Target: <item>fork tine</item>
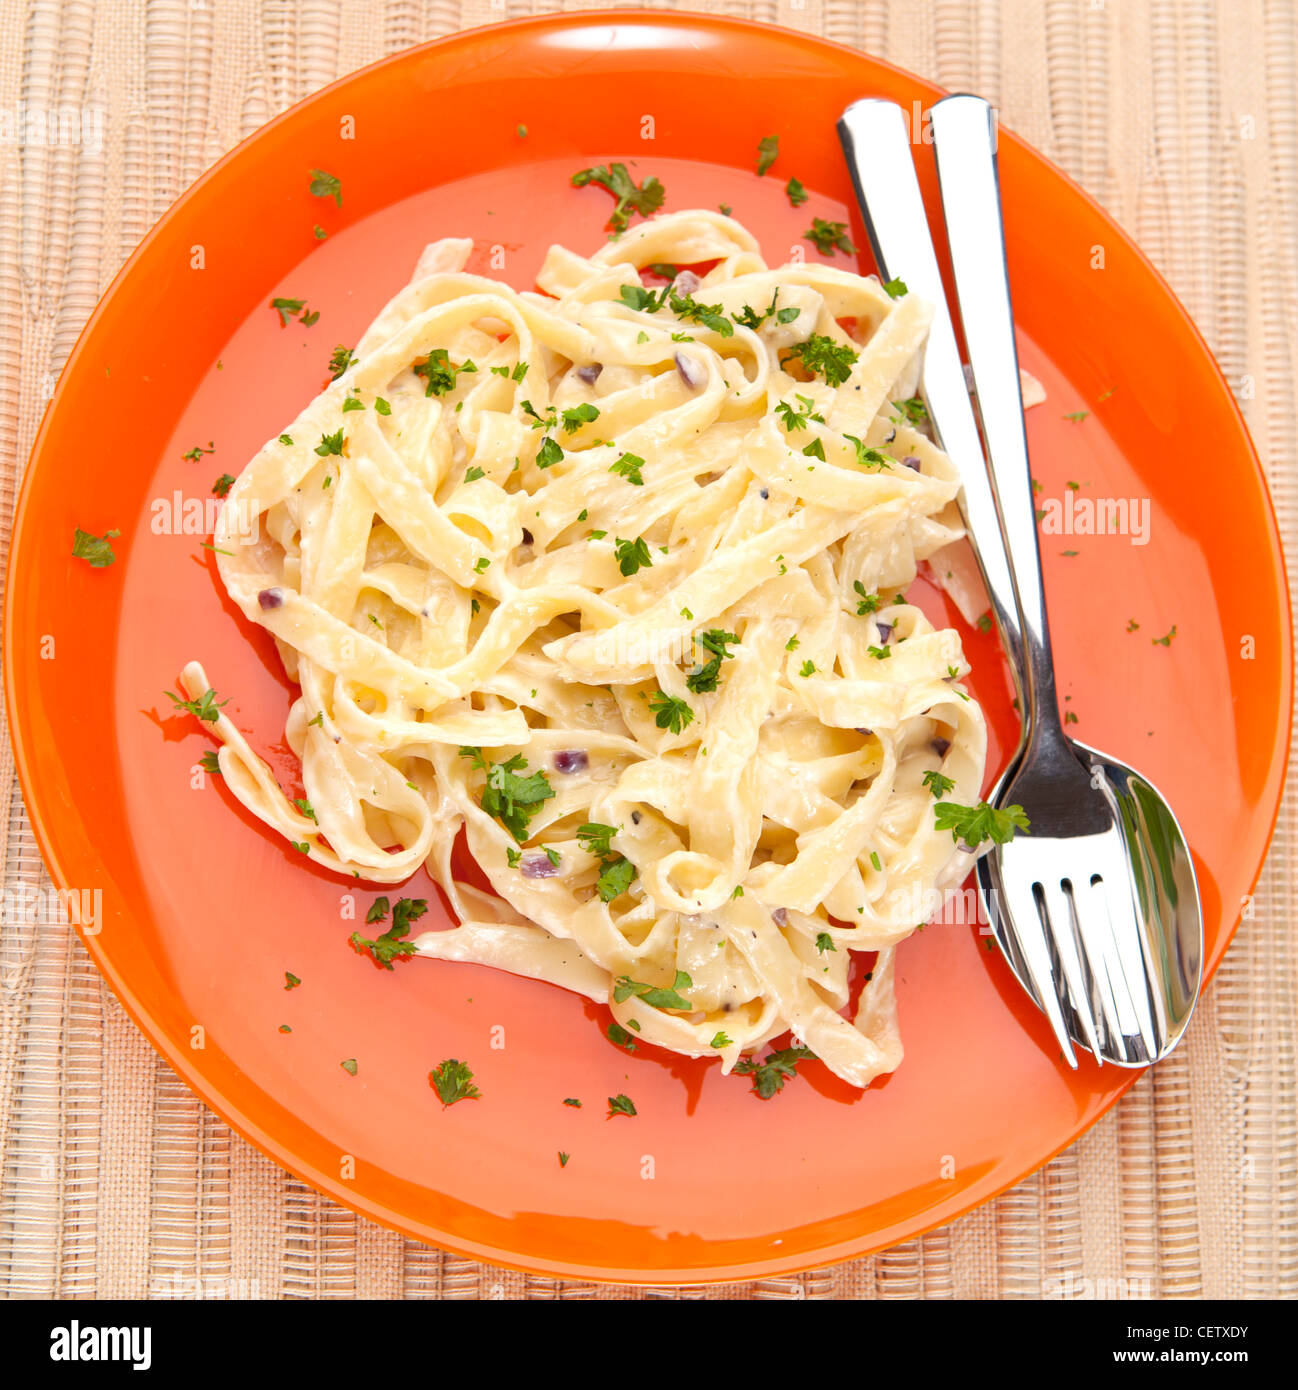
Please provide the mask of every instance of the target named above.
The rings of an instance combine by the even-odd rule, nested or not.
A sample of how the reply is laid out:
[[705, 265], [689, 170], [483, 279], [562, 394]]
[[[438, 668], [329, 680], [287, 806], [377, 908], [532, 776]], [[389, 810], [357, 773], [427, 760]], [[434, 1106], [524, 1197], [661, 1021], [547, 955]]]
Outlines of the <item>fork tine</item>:
[[1123, 986], [1138, 1031], [1150, 1061], [1159, 1055], [1160, 1046], [1150, 1003], [1147, 983], [1148, 973], [1144, 957], [1138, 920], [1135, 916], [1127, 873], [1117, 874], [1117, 866], [1104, 865], [1109, 874], [1094, 873], [1091, 880], [1092, 895], [1102, 906]]
[[1049, 926], [1029, 884], [1016, 876], [1013, 890], [1006, 890], [1003, 877], [999, 886], [1005, 900], [1003, 907], [1007, 912], [1007, 930], [1016, 943], [1037, 995], [1038, 1000], [1049, 1020], [1065, 1059], [1074, 1071], [1078, 1065], [1071, 1038], [1062, 1013], [1057, 985], [1048, 948]]
[[1079, 926], [1070, 883], [1066, 880], [1061, 884], [1042, 884], [1043, 895], [1050, 931], [1063, 972], [1074, 1011], [1088, 1047], [1099, 1065], [1104, 1064], [1092, 1007], [1091, 992], [1087, 987], [1083, 964], [1078, 951]]
[[1097, 983], [1109, 1041], [1125, 1058], [1130, 1059], [1126, 1038], [1139, 1032], [1135, 1012], [1117, 952], [1106, 904], [1096, 901], [1095, 887], [1088, 881], [1073, 886], [1078, 915], [1079, 939], [1090, 969]]

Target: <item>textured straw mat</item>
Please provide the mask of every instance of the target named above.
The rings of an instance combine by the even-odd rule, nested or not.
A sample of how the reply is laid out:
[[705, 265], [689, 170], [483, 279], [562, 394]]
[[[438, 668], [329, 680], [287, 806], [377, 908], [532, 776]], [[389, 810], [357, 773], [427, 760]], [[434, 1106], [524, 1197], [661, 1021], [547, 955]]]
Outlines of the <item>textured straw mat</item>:
[[[1063, 166], [1134, 234], [1190, 308], [1237, 391], [1267, 470], [1291, 558], [1298, 542], [1295, 382], [1298, 377], [1298, 20], [1291, 0], [737, 0], [691, 7], [771, 21], [861, 47], [948, 86], [983, 92], [1009, 125]], [[0, 935], [0, 1296], [143, 1296], [149, 1294], [374, 1297], [623, 1297], [625, 1290], [507, 1273], [407, 1241], [333, 1205], [253, 1151], [196, 1101], [129, 1022], [68, 930], [4, 926]], [[1289, 795], [1255, 902], [1180, 1051], [1146, 1078], [1086, 1137], [1012, 1192], [943, 1230], [848, 1266], [704, 1292], [703, 1297], [1037, 1296], [1054, 1289], [1121, 1291], [1120, 1279], [1157, 1296], [1298, 1295], [1298, 1117], [1294, 1073], [1298, 825]], [[236, 141], [312, 90], [388, 52], [471, 25], [564, 7], [515, 0], [0, 0], [0, 106], [70, 104], [103, 109], [102, 148], [0, 147], [0, 546], [7, 541], [18, 480], [52, 384], [97, 297], [143, 233], [189, 182]], [[4, 740], [0, 754], [0, 841], [5, 891], [45, 879]]]

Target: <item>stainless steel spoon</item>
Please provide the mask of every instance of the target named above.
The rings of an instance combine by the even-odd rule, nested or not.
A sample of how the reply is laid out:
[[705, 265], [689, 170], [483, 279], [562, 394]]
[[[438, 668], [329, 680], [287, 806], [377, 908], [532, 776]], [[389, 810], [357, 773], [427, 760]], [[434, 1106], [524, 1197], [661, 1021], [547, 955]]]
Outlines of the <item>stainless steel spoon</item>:
[[[964, 94], [939, 101], [931, 110], [933, 142], [955, 283], [987, 453], [1020, 602], [1026, 691], [1026, 747], [991, 792], [993, 805], [1021, 804], [1031, 821], [1031, 833], [996, 847], [978, 863], [978, 877], [998, 939], [1008, 948], [1009, 917], [1039, 915], [1057, 949], [1054, 979], [1085, 1045], [1099, 1058], [1124, 1066], [1144, 1066], [1166, 1055], [1182, 1036], [1198, 993], [1202, 967], [1202, 917], [1194, 871], [1183, 834], [1168, 803], [1145, 777], [1112, 757], [1066, 737], [1059, 718], [1026, 444], [1000, 206], [993, 112], [985, 100]], [[1023, 961], [1007, 948], [1009, 963], [1035, 997]]]

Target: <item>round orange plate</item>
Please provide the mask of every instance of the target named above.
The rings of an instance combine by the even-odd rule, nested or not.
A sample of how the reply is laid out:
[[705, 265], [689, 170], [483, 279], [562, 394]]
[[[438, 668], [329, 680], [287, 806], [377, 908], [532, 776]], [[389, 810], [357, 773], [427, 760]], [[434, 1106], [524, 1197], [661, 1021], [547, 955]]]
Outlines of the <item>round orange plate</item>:
[[[489, 1261], [595, 1280], [673, 1282], [759, 1277], [859, 1255], [945, 1222], [1018, 1180], [1084, 1131], [1134, 1078], [1111, 1068], [1065, 1069], [1047, 1028], [973, 924], [934, 925], [902, 947], [899, 975], [905, 1061], [895, 1076], [859, 1095], [813, 1063], [767, 1103], [713, 1065], [609, 1044], [604, 1013], [557, 989], [475, 967], [413, 961], [383, 973], [345, 943], [377, 890], [312, 867], [240, 811], [218, 779], [192, 773], [209, 739], [165, 697], [185, 661], [201, 657], [229, 712], [288, 782], [294, 774], [281, 737], [291, 693], [271, 645], [226, 603], [207, 549], [211, 483], [244, 462], [320, 388], [335, 344], [352, 344], [433, 237], [472, 235], [472, 268], [529, 287], [549, 243], [594, 249], [613, 205], [603, 190], [569, 186], [575, 169], [619, 159], [665, 183], [668, 209], [728, 203], [781, 263], [816, 216], [850, 221], [853, 241], [865, 245], [833, 127], [844, 104], [867, 93], [927, 106], [936, 89], [858, 53], [783, 31], [714, 18], [616, 14], [553, 17], [476, 31], [398, 55], [330, 87], [271, 123], [202, 178], [152, 231], [104, 298], [72, 355], [26, 474], [9, 575], [5, 679], [23, 787], [46, 859], [59, 885], [102, 892], [102, 918], [85, 945], [140, 1027], [203, 1100], [272, 1158], [341, 1202], [413, 1236]], [[1291, 645], [1280, 547], [1261, 472], [1229, 392], [1192, 324], [1148, 263], [1080, 190], [1008, 133], [999, 146], [1023, 362], [1050, 391], [1028, 428], [1043, 504], [1134, 498], [1133, 534], [1042, 536], [1061, 684], [1079, 736], [1147, 771], [1178, 810], [1200, 873], [1210, 968], [1218, 962], [1262, 861], [1280, 796], [1290, 711]], [[989, 783], [1015, 726], [1007, 679], [993, 637], [962, 629], [993, 730]], [[427, 1076], [446, 1057], [468, 1060], [483, 1095], [443, 1110]], [[96, 570], [71, 555], [73, 529], [120, 529], [116, 565]], [[270, 298], [304, 298], [319, 323], [281, 327]], [[307, 191], [313, 167], [341, 177], [342, 208]], [[755, 176], [758, 139], [779, 133], [780, 158], [768, 177]], [[630, 1094], [639, 1115], [607, 1119], [607, 1096]], [[812, 196], [795, 210], [782, 190], [795, 174]], [[914, 590], [939, 619], [946, 601], [920, 582]], [[931, 152], [918, 144], [918, 162], [931, 199]]]

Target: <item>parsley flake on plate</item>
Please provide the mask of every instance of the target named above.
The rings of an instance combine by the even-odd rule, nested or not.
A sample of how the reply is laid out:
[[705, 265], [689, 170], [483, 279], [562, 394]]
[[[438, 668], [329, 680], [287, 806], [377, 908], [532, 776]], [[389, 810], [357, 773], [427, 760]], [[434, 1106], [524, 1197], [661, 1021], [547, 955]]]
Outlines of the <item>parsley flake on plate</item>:
[[322, 198], [332, 198], [335, 202], [337, 207], [341, 208], [342, 200], [341, 180], [333, 174], [317, 169], [311, 169], [310, 174], [309, 191], [314, 196]]
[[480, 1098], [481, 1093], [473, 1082], [473, 1073], [464, 1062], [453, 1058], [442, 1061], [429, 1075], [430, 1082], [445, 1108], [463, 1100]]
[[796, 1074], [797, 1062], [804, 1060], [816, 1060], [816, 1055], [809, 1049], [802, 1046], [794, 1046], [772, 1052], [762, 1061], [752, 1058], [742, 1058], [733, 1069], [736, 1074], [753, 1076], [753, 1093], [764, 1099], [769, 1099], [782, 1090], [786, 1080], [793, 1078]]
[[665, 189], [656, 177], [647, 177], [639, 186], [633, 180], [624, 163], [618, 162], [605, 166], [597, 166], [578, 171], [571, 176], [572, 185], [579, 188], [594, 184], [604, 187], [615, 197], [616, 204], [608, 223], [616, 233], [625, 231], [633, 214], [637, 213], [646, 219], [660, 208], [665, 196]]
[[85, 560], [93, 568], [104, 568], [113, 564], [116, 558], [115, 552], [111, 544], [111, 540], [120, 536], [120, 530], [114, 528], [109, 530], [100, 538], [77, 527], [74, 531], [73, 556]]

